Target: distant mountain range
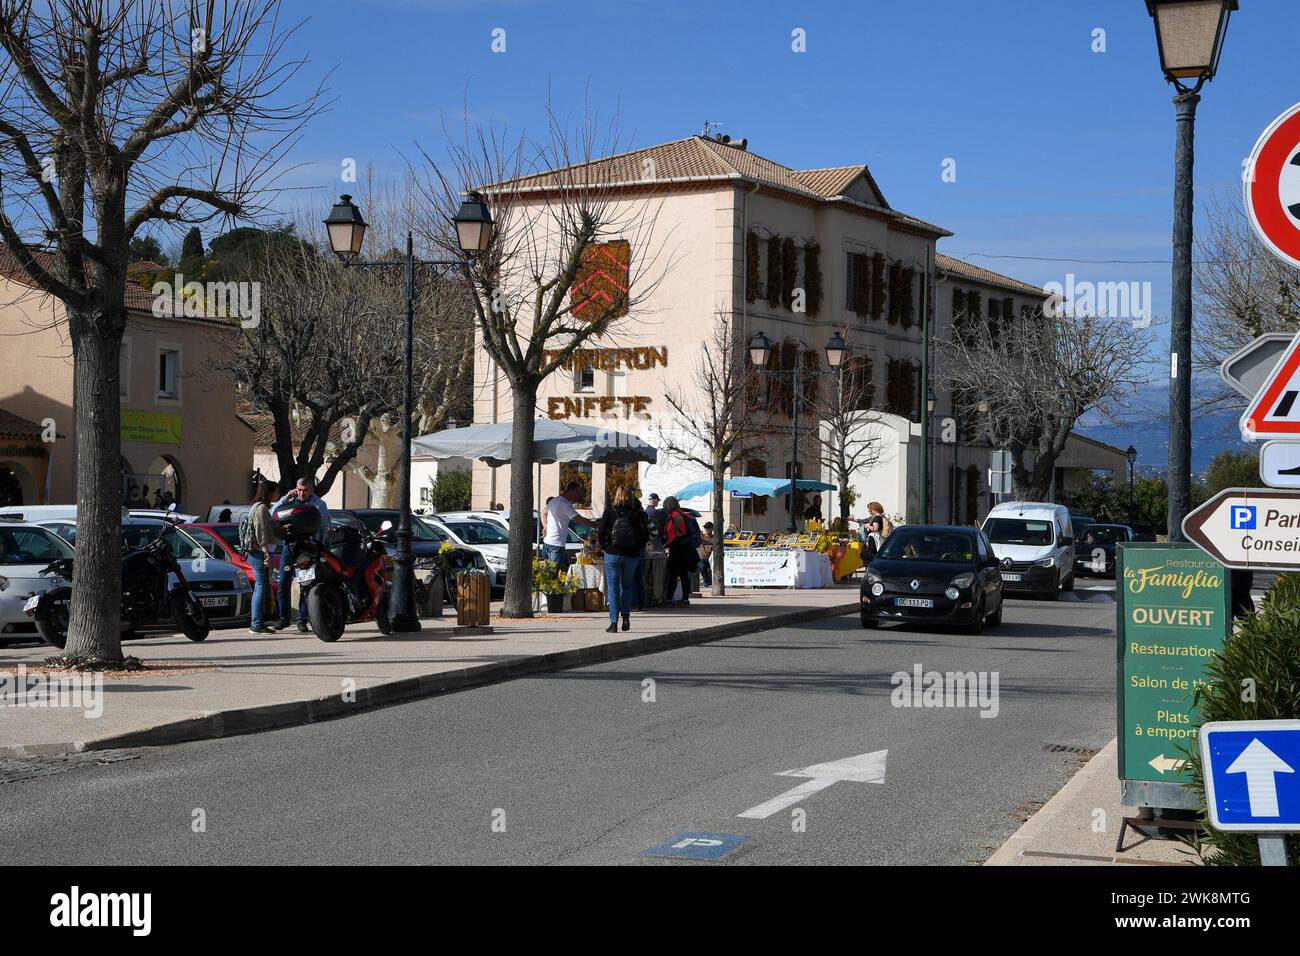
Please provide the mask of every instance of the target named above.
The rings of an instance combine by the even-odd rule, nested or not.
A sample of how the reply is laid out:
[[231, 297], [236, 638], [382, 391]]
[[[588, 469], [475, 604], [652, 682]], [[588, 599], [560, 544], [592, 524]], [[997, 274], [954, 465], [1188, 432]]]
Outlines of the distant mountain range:
[[[1081, 434], [1123, 449], [1132, 444], [1138, 451], [1136, 470], [1143, 474], [1163, 474], [1168, 468], [1168, 385], [1162, 382], [1145, 385], [1133, 399], [1122, 423], [1107, 423], [1092, 415], [1086, 416], [1075, 430]], [[1234, 408], [1193, 415], [1192, 471], [1197, 475], [1202, 475], [1213, 458], [1222, 450], [1243, 451], [1257, 451], [1259, 443], [1248, 443], [1241, 440], [1238, 424], [1243, 408]]]

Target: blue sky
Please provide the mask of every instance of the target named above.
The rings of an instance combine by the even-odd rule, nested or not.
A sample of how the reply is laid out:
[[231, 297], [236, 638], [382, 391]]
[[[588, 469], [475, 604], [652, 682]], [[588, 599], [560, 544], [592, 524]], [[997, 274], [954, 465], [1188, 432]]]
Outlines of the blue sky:
[[[941, 248], [1032, 282], [1062, 281], [1070, 270], [1080, 279], [1153, 281], [1157, 317], [1167, 316], [1173, 137], [1172, 92], [1157, 70], [1154, 30], [1142, 0], [909, 0], [905, 2], [764, 2], [444, 0], [286, 0], [287, 13], [309, 17], [300, 40], [312, 52], [312, 71], [334, 66], [335, 108], [312, 125], [294, 156], [309, 165], [292, 177], [296, 184], [318, 187], [322, 208], [338, 189], [338, 165], [345, 155], [393, 171], [418, 143], [437, 154], [442, 115], [456, 122], [467, 102], [472, 117], [523, 131], [540, 127], [548, 82], [558, 104], [578, 108], [587, 86], [605, 114], [619, 108], [624, 135], [637, 147], [698, 133], [705, 120], [720, 121], [724, 132], [749, 138], [753, 150], [792, 167], [868, 163], [892, 205], [954, 231]], [[1247, 0], [1232, 21], [1219, 78], [1206, 89], [1198, 118], [1197, 186], [1200, 198], [1237, 189], [1240, 167], [1262, 129], [1298, 96], [1293, 63], [1300, 9], [1294, 0]], [[988, 256], [1161, 260], [1161, 264], [1125, 265], [1029, 261]], [[941, 162], [950, 157], [957, 161], [957, 182], [941, 182]], [[806, 30], [807, 53], [791, 52], [791, 30]], [[505, 30], [506, 53], [491, 52], [492, 30]], [[1105, 29], [1106, 52], [1092, 53], [1093, 30]]]
[[[472, 118], [522, 131], [541, 128], [547, 85], [562, 108], [579, 109], [586, 88], [604, 114], [619, 110], [624, 136], [636, 147], [696, 134], [707, 120], [720, 121], [722, 131], [749, 138], [751, 149], [793, 168], [868, 163], [891, 205], [952, 230], [941, 250], [1038, 284], [1065, 279], [1152, 282], [1156, 342], [1167, 339], [1174, 124], [1171, 89], [1159, 74], [1153, 26], [1142, 0], [929, 0], [837, 2], [589, 0], [285, 0], [288, 14], [309, 17], [300, 39], [313, 58], [309, 73], [332, 67], [336, 106], [309, 128], [293, 157], [306, 165], [292, 175], [297, 200], [329, 208], [343, 156], [393, 172], [418, 144], [438, 155], [443, 115], [455, 125], [467, 105]], [[1300, 97], [1294, 69], [1300, 7], [1295, 0], [1245, 0], [1231, 23], [1219, 76], [1205, 91], [1198, 116], [1196, 182], [1201, 210], [1213, 193], [1236, 193], [1242, 164], [1266, 124]], [[941, 163], [956, 159], [957, 182], [941, 181]], [[793, 53], [791, 31], [806, 30], [806, 53]], [[505, 30], [506, 52], [491, 51], [495, 29]], [[1105, 52], [1092, 52], [1096, 29], [1105, 30]], [[1156, 260], [1134, 264], [1092, 263], [1083, 260]]]

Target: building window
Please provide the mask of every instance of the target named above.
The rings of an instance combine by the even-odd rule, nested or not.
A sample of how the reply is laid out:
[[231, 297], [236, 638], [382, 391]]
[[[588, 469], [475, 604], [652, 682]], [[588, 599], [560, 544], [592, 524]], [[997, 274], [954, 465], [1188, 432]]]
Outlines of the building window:
[[594, 370], [590, 365], [583, 363], [574, 369], [574, 386], [576, 392], [583, 393], [595, 392], [595, 375]]
[[158, 351], [157, 397], [161, 399], [176, 400], [180, 398], [180, 387], [179, 383], [181, 352], [179, 347], [160, 347]]

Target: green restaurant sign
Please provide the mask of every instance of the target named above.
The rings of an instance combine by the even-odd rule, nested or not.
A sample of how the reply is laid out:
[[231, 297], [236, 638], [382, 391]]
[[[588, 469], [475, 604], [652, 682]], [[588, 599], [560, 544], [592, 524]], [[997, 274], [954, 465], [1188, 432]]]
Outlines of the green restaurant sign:
[[1116, 565], [1119, 774], [1128, 805], [1184, 806], [1191, 795], [1181, 793], [1183, 752], [1194, 747], [1201, 719], [1192, 704], [1195, 690], [1206, 683], [1205, 667], [1212, 655], [1220, 651], [1231, 627], [1230, 588], [1226, 568], [1195, 546], [1178, 543], [1126, 544], [1119, 548]]

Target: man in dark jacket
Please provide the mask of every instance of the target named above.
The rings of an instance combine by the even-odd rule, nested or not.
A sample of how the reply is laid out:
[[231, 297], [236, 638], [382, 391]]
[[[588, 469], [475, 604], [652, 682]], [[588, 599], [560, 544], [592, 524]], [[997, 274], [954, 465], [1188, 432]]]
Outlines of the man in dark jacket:
[[630, 610], [636, 589], [634, 575], [641, 563], [649, 536], [649, 527], [647, 517], [625, 486], [620, 486], [615, 493], [613, 501], [606, 509], [598, 526], [598, 540], [605, 554], [606, 594], [610, 618], [609, 633], [618, 631], [618, 622], [621, 615], [623, 632], [630, 629]]

